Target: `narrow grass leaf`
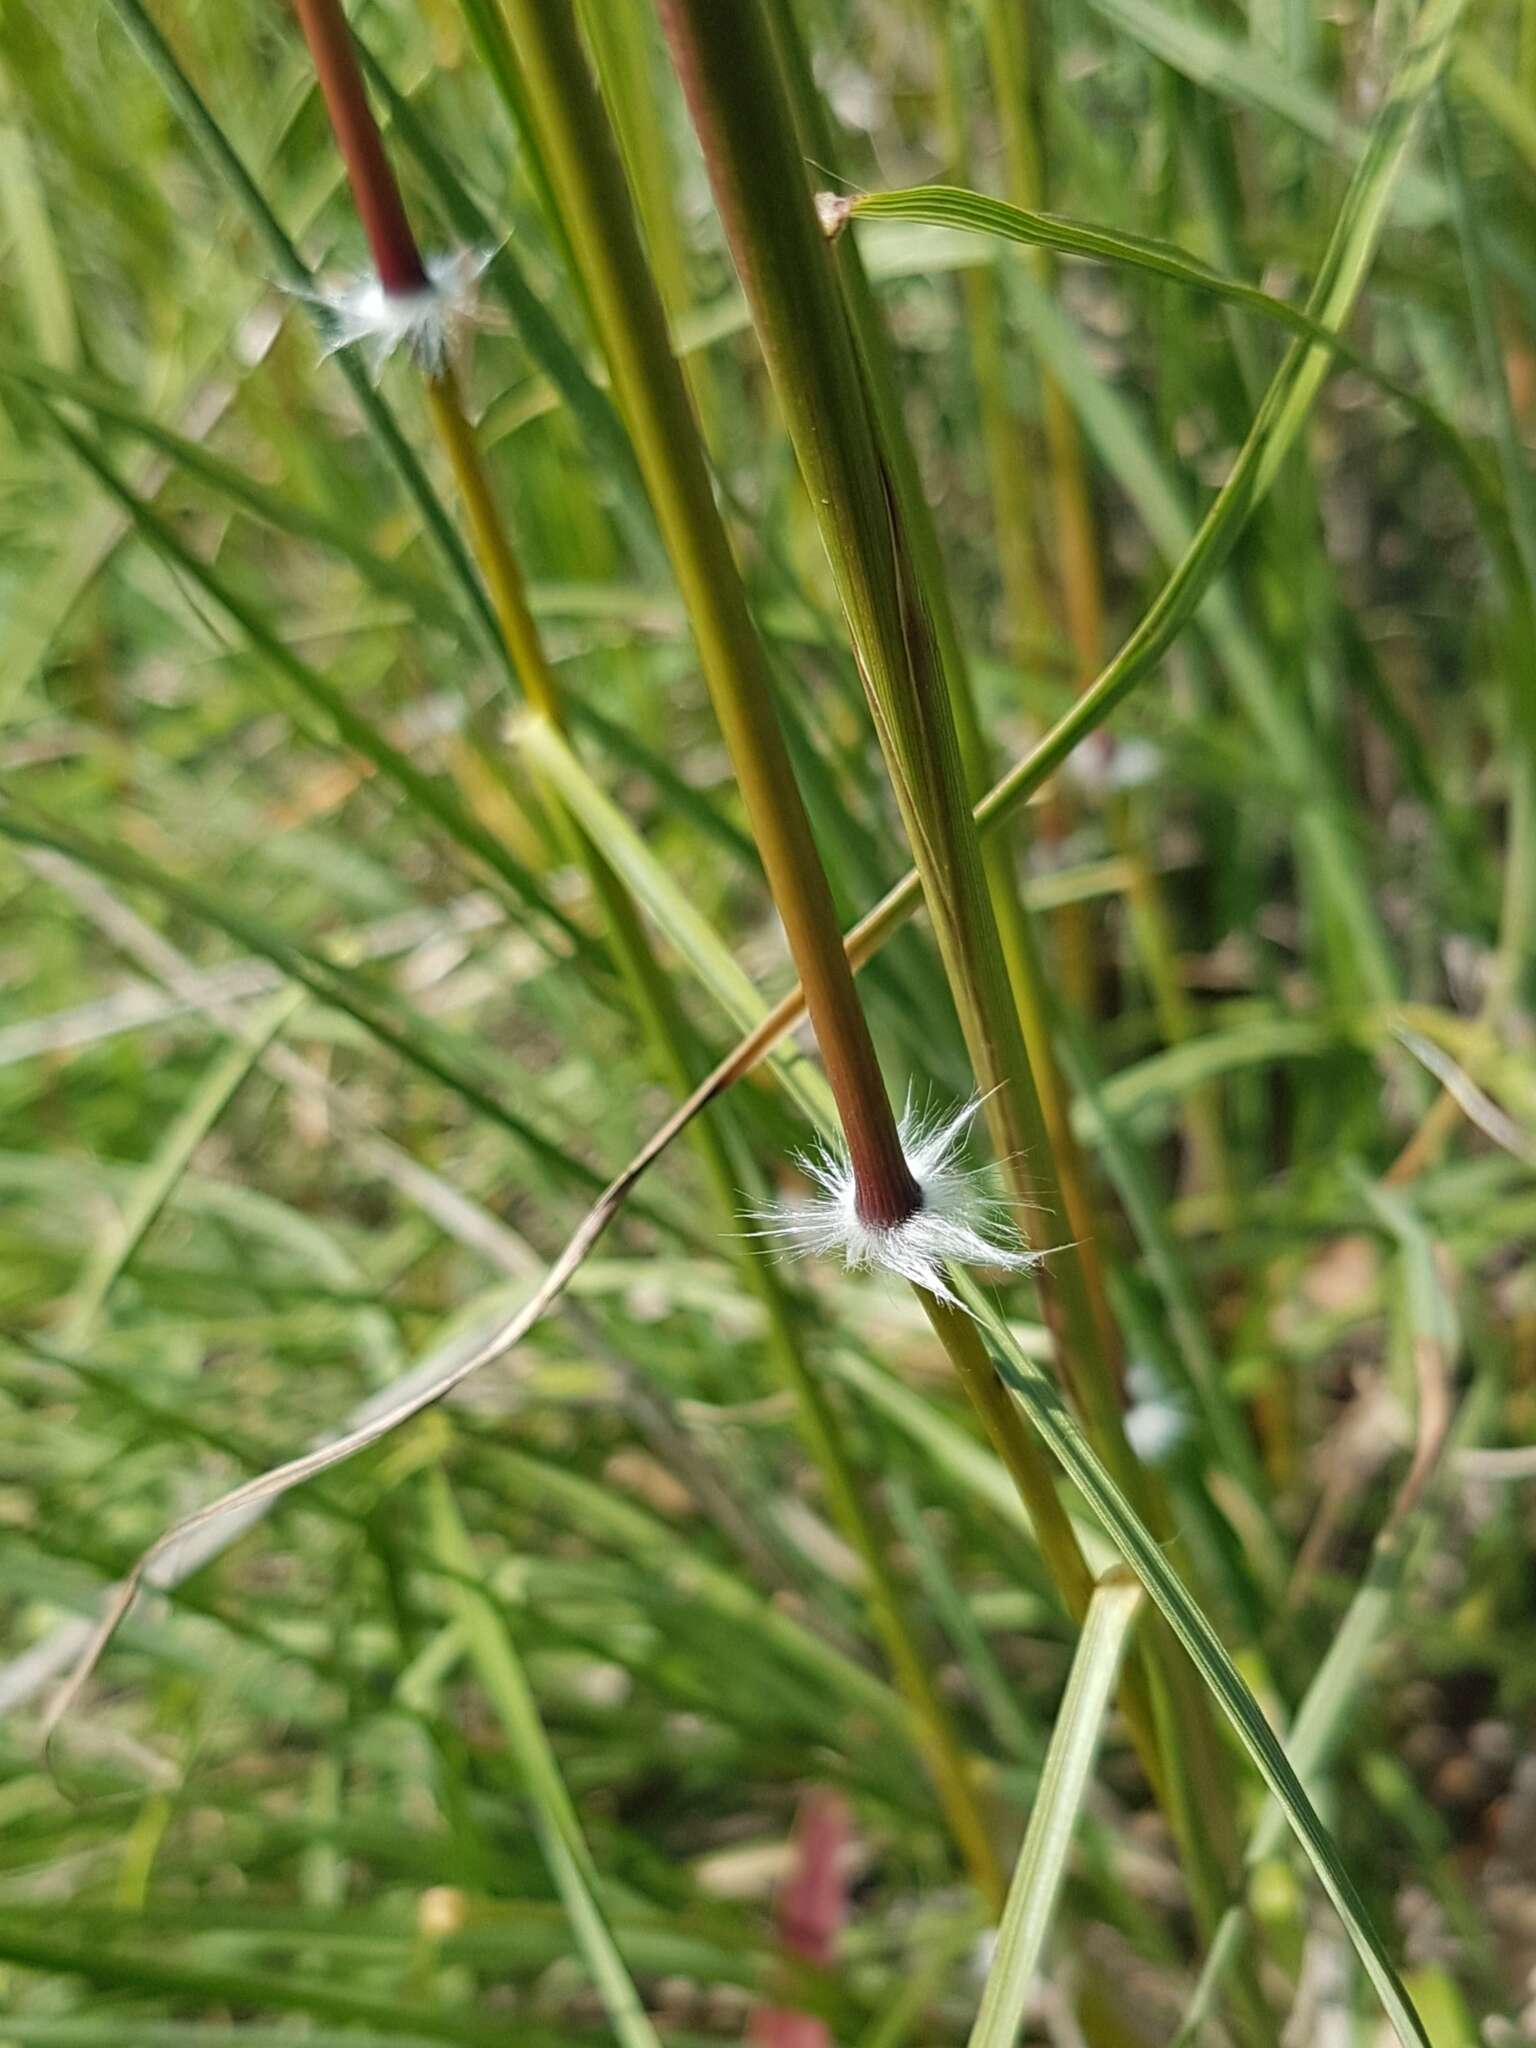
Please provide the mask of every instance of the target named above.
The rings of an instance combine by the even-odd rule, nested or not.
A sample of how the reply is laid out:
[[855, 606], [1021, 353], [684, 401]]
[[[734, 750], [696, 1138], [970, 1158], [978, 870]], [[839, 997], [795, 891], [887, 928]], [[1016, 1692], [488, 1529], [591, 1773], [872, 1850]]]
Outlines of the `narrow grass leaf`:
[[1074, 1834], [1129, 1635], [1143, 1596], [1136, 1579], [1119, 1574], [1096, 1584], [1077, 1645], [998, 1932], [997, 1945], [969, 2040], [969, 2048], [1014, 2048], [1059, 1895]]
[[115, 1950], [100, 1943], [84, 1943], [0, 1918], [0, 1959], [52, 1977], [78, 1975], [104, 1992], [156, 1996], [205, 2008], [214, 2003], [257, 2011], [286, 2011], [334, 2021], [363, 2024], [389, 2036], [410, 2036], [472, 2048], [504, 2048], [506, 2030], [495, 2022], [426, 2005], [392, 1995], [354, 1990], [336, 1981], [182, 1960], [140, 1948]]
[[903, 220], [988, 236], [1081, 259], [1097, 261], [1159, 277], [1232, 305], [1325, 348], [1389, 396], [1453, 456], [1468, 482], [1485, 490], [1487, 477], [1471, 458], [1465, 437], [1446, 414], [1422, 393], [1382, 369], [1338, 331], [1313, 317], [1306, 309], [1217, 270], [1175, 243], [1021, 207], [982, 193], [940, 184], [861, 194], [847, 204], [849, 219]]

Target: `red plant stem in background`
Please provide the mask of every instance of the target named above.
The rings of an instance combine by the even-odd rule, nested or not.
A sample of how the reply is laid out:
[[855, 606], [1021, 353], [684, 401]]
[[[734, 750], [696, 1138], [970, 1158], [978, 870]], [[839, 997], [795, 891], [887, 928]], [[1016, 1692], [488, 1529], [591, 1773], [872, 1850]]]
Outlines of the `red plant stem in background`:
[[[816, 1788], [807, 1795], [797, 1816], [791, 1872], [778, 1898], [778, 1925], [781, 1944], [786, 1951], [821, 1968], [833, 1961], [837, 1938], [847, 1918], [846, 1850], [851, 1839], [851, 1816], [846, 1800], [830, 1788]], [[822, 2021], [805, 2014], [776, 2008], [762, 2008], [750, 2020], [747, 2039], [756, 2048], [836, 2048], [831, 2034]]]
[[430, 283], [393, 174], [385, 156], [375, 119], [369, 106], [346, 19], [338, 0], [293, 0], [309, 48], [358, 211], [368, 238], [379, 278], [387, 295], [405, 295], [427, 290]]

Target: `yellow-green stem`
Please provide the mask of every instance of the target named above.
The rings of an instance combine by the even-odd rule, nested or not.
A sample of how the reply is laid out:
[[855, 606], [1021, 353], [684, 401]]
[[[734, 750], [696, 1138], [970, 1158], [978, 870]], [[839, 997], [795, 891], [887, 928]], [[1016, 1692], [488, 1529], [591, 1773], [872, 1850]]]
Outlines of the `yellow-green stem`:
[[568, 7], [503, 0], [503, 16], [524, 75], [524, 95], [609, 369], [614, 396], [628, 426], [689, 616], [703, 669], [746, 805], [756, 845], [798, 969], [862, 1193], [877, 1218], [909, 1214], [912, 1185], [865, 1021], [840, 944], [827, 943], [835, 921], [830, 891], [795, 782], [777, 715], [768, 657], [750, 617], [737, 565], [722, 522], [685, 384], [670, 345], [664, 311], [650, 275], [617, 149]]
[[[740, 1231], [737, 1213], [738, 1176], [723, 1136], [710, 1120], [697, 1120], [691, 1128], [720, 1221], [749, 1286], [766, 1314], [772, 1359], [796, 1398], [802, 1433], [820, 1471], [835, 1521], [863, 1564], [872, 1619], [895, 1674], [913, 1709], [914, 1735], [929, 1765], [958, 1846], [977, 1885], [994, 1909], [1001, 1902], [1004, 1879], [974, 1795], [964, 1757], [912, 1631], [888, 1559], [892, 1540], [882, 1515], [863, 1497], [826, 1392], [811, 1370], [773, 1266]], [[524, 594], [522, 580], [451, 377], [428, 380], [428, 403], [463, 497], [476, 552], [517, 673], [534, 708], [563, 730], [563, 704]], [[656, 961], [630, 892], [577, 823], [569, 820], [605, 915], [616, 952], [672, 1086], [686, 1096], [697, 1079], [685, 1054], [686, 1026], [674, 992]]]
[[[1040, 1102], [1028, 1065], [969, 808], [953, 710], [926, 589], [916, 569], [898, 487], [878, 438], [865, 378], [787, 111], [772, 31], [757, 0], [732, 8], [729, 20], [702, 0], [661, 0], [661, 8], [779, 400], [812, 499], [976, 1074], [995, 1151], [1026, 1202], [1024, 1223], [1042, 1250], [1058, 1242], [1060, 1204]], [[1125, 1445], [1114, 1378], [1099, 1353], [1081, 1258], [1074, 1247], [1050, 1262], [1040, 1289], [1064, 1378], [1132, 1497], [1144, 1497], [1139, 1469]]]
[[[1112, 1371], [1119, 1352], [1099, 1255], [1098, 1226], [1049, 1035], [1043, 972], [1008, 841], [996, 833], [982, 850], [986, 883], [1000, 932], [1006, 968], [1039, 1098], [1046, 1140], [1028, 1180], [1019, 1182], [1025, 1204], [1038, 1202], [1043, 1216], [1063, 1214], [1081, 1266], [1095, 1333]], [[987, 783], [987, 755], [934, 528], [909, 438], [874, 296], [850, 239], [837, 245], [839, 271], [883, 446], [890, 456], [893, 490], [911, 538], [941, 655], [967, 781], [977, 795]], [[1071, 1612], [1080, 1620], [1091, 1578], [1071, 1527], [1055, 1496], [1050, 1467], [1019, 1413], [989, 1372], [973, 1371], [973, 1347], [960, 1343], [952, 1318], [941, 1317], [938, 1326], [958, 1375], [1033, 1520], [1041, 1546]], [[766, 12], [792, 104], [801, 153], [824, 169], [832, 166], [835, 144], [787, 0], [772, 0]], [[1142, 1722], [1150, 1739], [1150, 1714]]]

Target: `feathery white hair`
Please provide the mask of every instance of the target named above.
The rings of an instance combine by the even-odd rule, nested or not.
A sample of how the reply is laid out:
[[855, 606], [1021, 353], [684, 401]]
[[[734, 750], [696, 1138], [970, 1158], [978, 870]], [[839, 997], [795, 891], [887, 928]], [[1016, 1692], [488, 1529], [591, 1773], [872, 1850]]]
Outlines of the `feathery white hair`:
[[447, 366], [451, 349], [459, 332], [478, 318], [478, 280], [492, 259], [495, 251], [459, 249], [425, 257], [424, 264], [428, 281], [426, 287], [406, 292], [388, 292], [375, 272], [336, 287], [303, 294], [324, 311], [330, 331], [322, 355], [327, 357], [346, 347], [362, 343], [372, 378], [377, 381], [388, 359], [403, 347], [425, 374], [438, 376]]
[[995, 1192], [990, 1169], [965, 1163], [964, 1142], [982, 1102], [975, 1095], [953, 1115], [916, 1110], [909, 1099], [897, 1124], [903, 1152], [922, 1199], [912, 1214], [894, 1225], [871, 1223], [858, 1213], [853, 1167], [845, 1148], [820, 1141], [795, 1161], [820, 1192], [809, 1200], [775, 1205], [757, 1213], [764, 1227], [753, 1234], [775, 1240], [783, 1257], [841, 1255], [848, 1270], [884, 1268], [954, 1305], [960, 1305], [944, 1271], [948, 1261], [1025, 1272], [1044, 1255], [1029, 1250], [1017, 1237], [1006, 1201]]

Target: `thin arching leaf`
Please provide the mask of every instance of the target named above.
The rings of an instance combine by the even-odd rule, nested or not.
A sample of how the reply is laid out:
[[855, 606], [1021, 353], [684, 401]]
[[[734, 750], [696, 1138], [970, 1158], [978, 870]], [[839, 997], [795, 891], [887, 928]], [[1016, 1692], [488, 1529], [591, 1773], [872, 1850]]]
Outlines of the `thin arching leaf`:
[[969, 2041], [969, 2048], [1013, 2048], [1064, 1879], [1071, 1845], [1119, 1669], [1142, 1596], [1136, 1581], [1128, 1576], [1099, 1581], [1089, 1603], [998, 1932], [996, 1948]]

